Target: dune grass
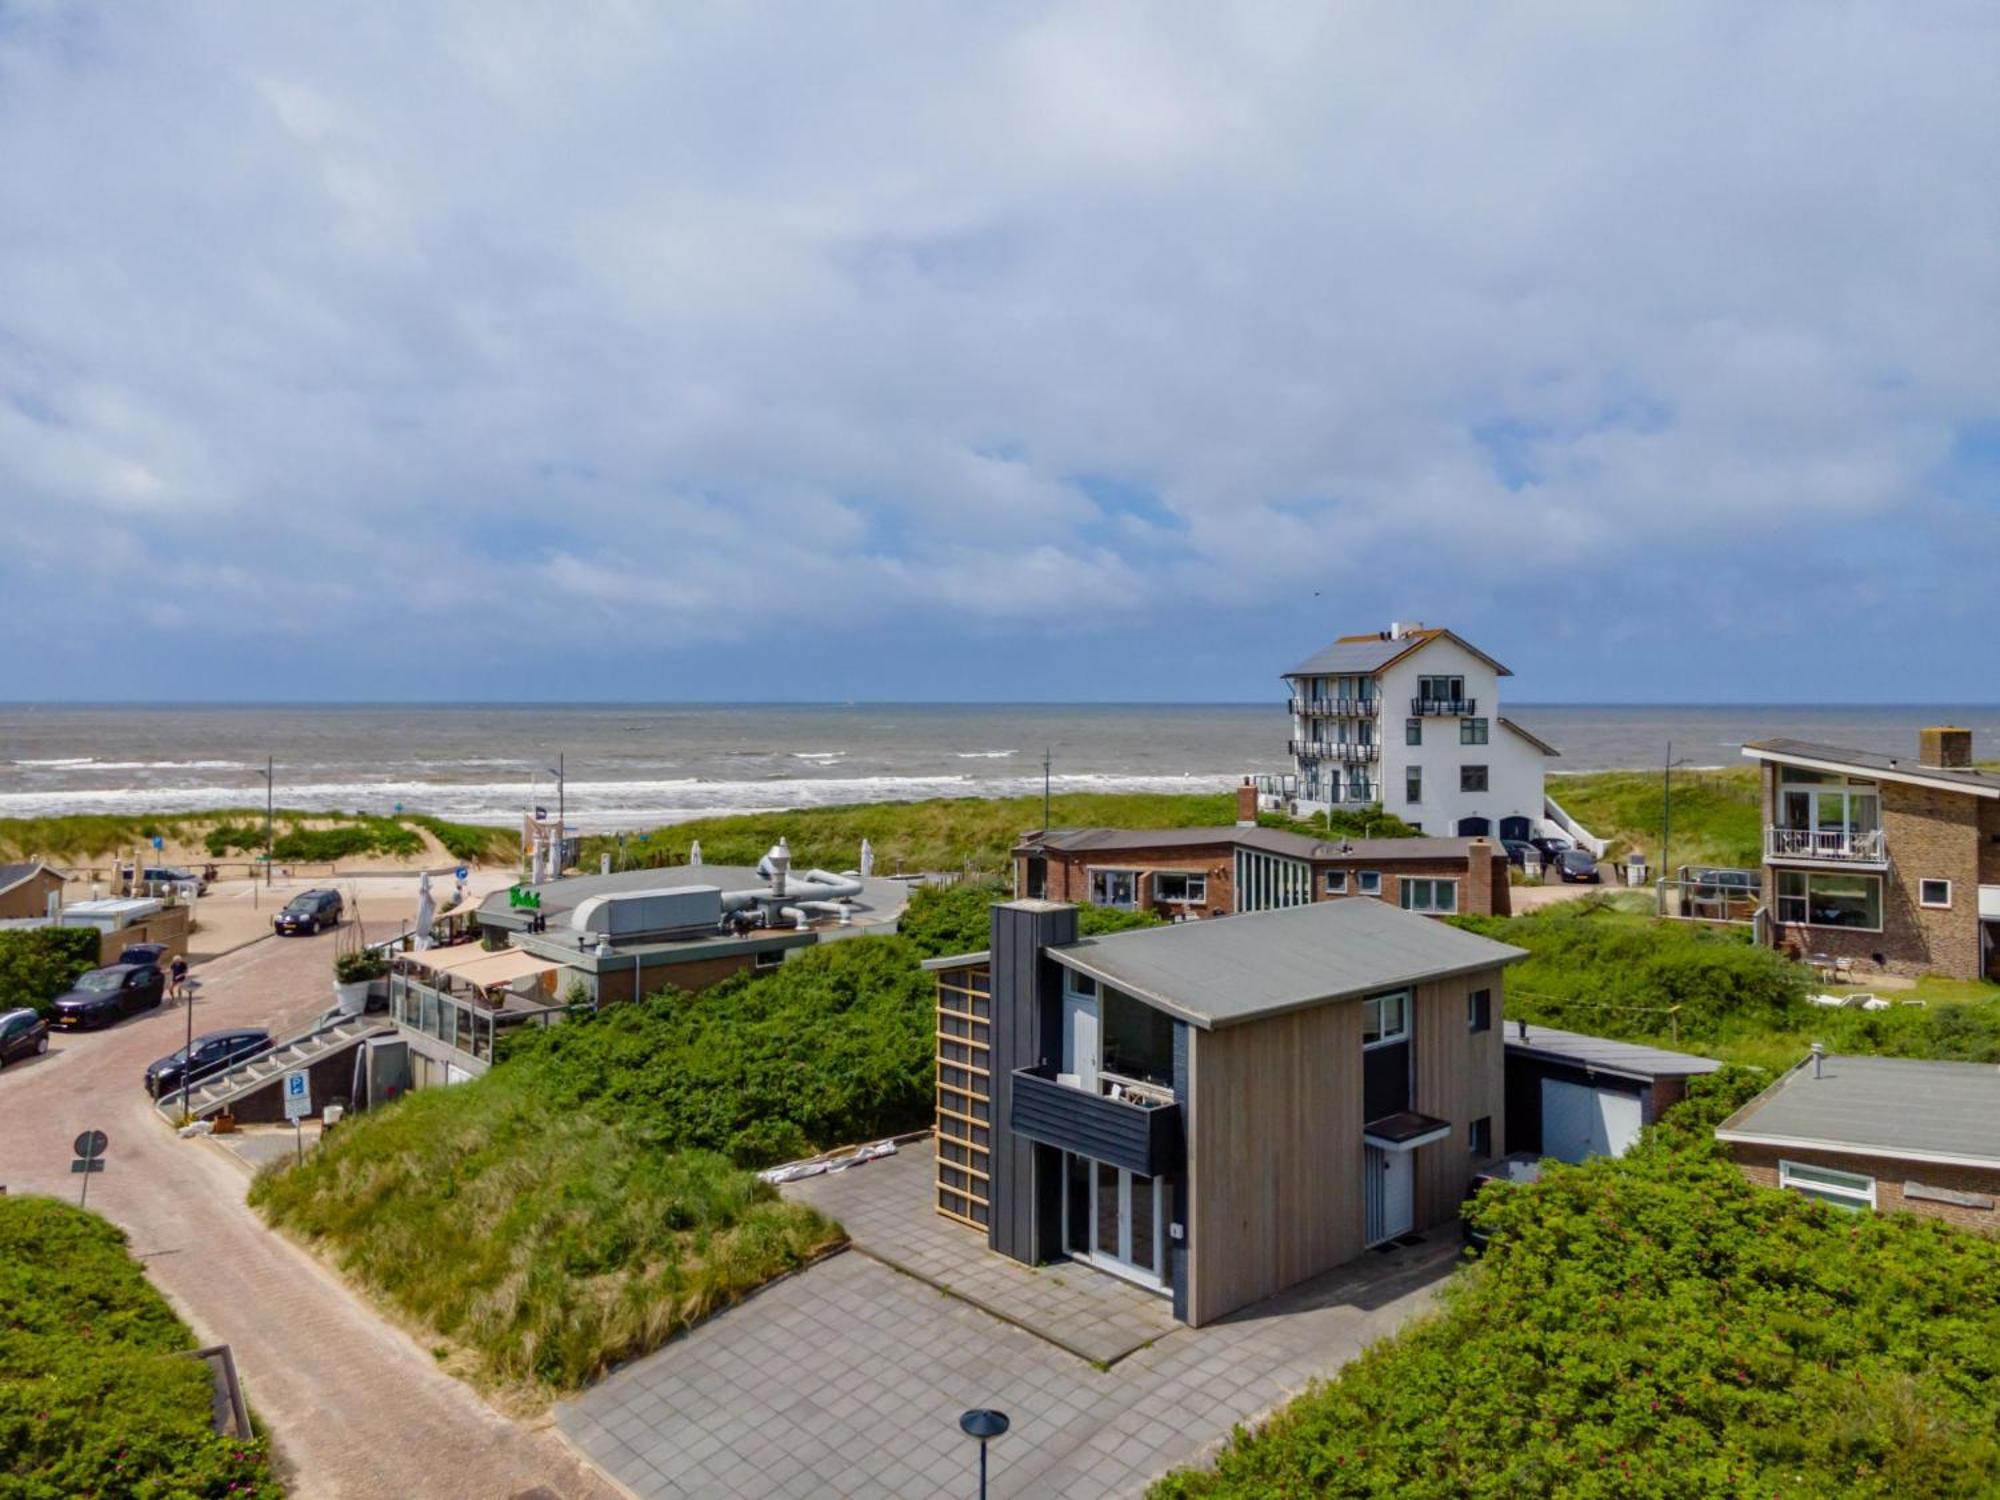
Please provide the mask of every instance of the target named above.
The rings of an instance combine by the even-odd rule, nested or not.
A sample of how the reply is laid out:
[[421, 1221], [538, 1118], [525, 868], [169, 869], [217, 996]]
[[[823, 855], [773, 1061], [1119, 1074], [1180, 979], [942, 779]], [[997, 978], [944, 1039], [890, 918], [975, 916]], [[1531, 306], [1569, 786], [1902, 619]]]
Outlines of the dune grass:
[[[1755, 766], [1709, 771], [1676, 771], [1672, 784], [1671, 858], [1673, 865], [1756, 867], [1762, 859], [1762, 813]], [[1660, 864], [1664, 777], [1660, 771], [1621, 771], [1550, 777], [1547, 793], [1594, 835], [1609, 840], [1608, 854], [1615, 860], [1635, 848], [1643, 851], [1655, 868]]]
[[[0, 819], [0, 858], [70, 863], [129, 853], [157, 836], [182, 847], [205, 848], [209, 858], [263, 854], [265, 809], [227, 808], [164, 814], [80, 814], [32, 818]], [[472, 863], [507, 864], [519, 860], [519, 835], [510, 829], [472, 825], [414, 813], [388, 815], [281, 808], [274, 813], [276, 858], [316, 863], [369, 854], [409, 857], [422, 851], [416, 828], [430, 833], [451, 857]]]

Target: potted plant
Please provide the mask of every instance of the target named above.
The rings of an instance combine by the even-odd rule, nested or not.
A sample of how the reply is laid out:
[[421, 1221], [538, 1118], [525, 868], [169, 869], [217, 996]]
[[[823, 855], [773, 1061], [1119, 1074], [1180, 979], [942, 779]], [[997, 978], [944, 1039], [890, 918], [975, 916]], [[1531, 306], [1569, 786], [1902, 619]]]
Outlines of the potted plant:
[[360, 1015], [365, 1011], [369, 986], [374, 980], [385, 977], [388, 972], [388, 958], [372, 949], [339, 954], [334, 963], [334, 990], [339, 1008], [345, 1015]]

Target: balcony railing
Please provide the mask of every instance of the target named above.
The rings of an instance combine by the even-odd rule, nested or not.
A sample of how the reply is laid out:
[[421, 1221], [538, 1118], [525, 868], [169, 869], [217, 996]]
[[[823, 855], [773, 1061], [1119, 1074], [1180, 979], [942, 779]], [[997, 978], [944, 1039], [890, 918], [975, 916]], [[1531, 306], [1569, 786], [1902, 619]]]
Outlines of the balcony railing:
[[1184, 1146], [1182, 1114], [1178, 1102], [1128, 1089], [1126, 1097], [1112, 1098], [1107, 1083], [1094, 1090], [1060, 1080], [1052, 1068], [1024, 1068], [1013, 1071], [1009, 1128], [1016, 1134], [1146, 1176], [1160, 1176], [1180, 1168]]
[[1291, 740], [1289, 744], [1289, 753], [1295, 757], [1332, 760], [1356, 764], [1373, 762], [1379, 758], [1379, 746], [1373, 744], [1332, 742], [1313, 740]]
[[462, 997], [448, 995], [399, 975], [391, 981], [391, 1016], [396, 1022], [447, 1044], [482, 1062], [495, 1061], [498, 1036], [524, 1025], [546, 1026], [565, 1017], [565, 1008], [529, 1006], [513, 1000], [500, 1009]]
[[1337, 717], [1372, 717], [1377, 713], [1380, 700], [1376, 698], [1339, 697], [1329, 698], [1293, 697], [1288, 704], [1288, 711], [1295, 716]]
[[1767, 826], [1765, 832], [1765, 854], [1767, 859], [1789, 859], [1878, 865], [1887, 863], [1886, 845], [1881, 830], [1815, 829]]
[[1467, 717], [1477, 715], [1476, 698], [1451, 699], [1416, 697], [1411, 700], [1411, 715], [1416, 716], [1448, 716]]

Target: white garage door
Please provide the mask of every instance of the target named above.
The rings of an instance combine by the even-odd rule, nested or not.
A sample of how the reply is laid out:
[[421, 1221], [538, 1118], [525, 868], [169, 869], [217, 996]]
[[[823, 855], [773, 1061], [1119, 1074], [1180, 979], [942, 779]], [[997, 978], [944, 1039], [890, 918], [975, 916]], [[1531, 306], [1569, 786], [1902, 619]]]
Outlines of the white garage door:
[[1639, 1137], [1642, 1122], [1639, 1096], [1555, 1079], [1541, 1080], [1542, 1154], [1568, 1163], [1578, 1163], [1592, 1155], [1622, 1155]]

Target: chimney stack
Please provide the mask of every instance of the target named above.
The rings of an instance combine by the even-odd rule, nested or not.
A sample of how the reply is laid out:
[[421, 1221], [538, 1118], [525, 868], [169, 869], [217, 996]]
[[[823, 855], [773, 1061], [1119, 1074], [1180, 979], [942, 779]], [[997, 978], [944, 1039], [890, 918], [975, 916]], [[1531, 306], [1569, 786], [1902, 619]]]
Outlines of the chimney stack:
[[1949, 726], [1924, 727], [1920, 732], [1920, 761], [1924, 767], [1966, 769], [1973, 765], [1972, 732], [1968, 729]]
[[1238, 828], [1257, 827], [1258, 807], [1258, 794], [1254, 783], [1246, 777], [1236, 791], [1236, 821]]

